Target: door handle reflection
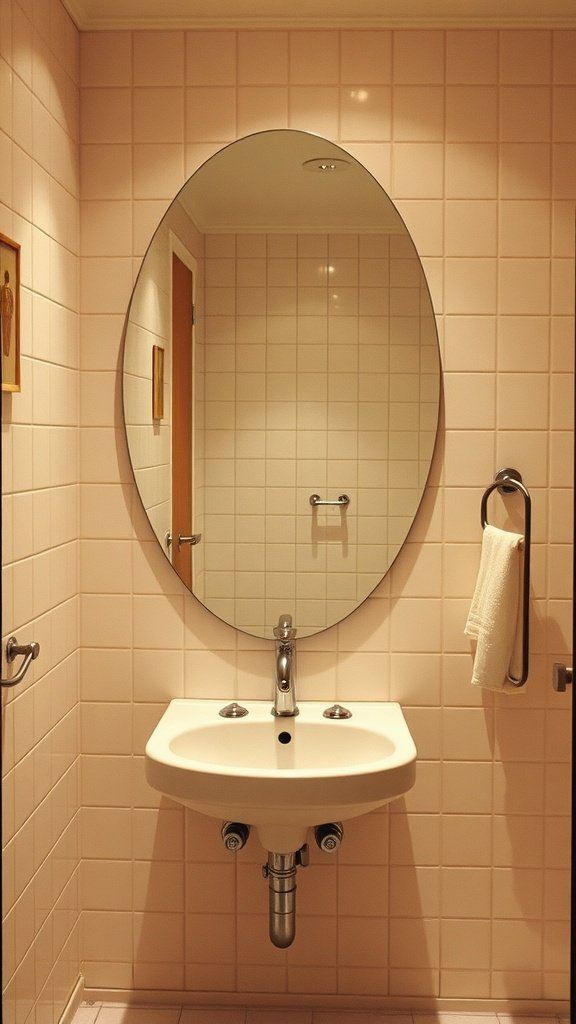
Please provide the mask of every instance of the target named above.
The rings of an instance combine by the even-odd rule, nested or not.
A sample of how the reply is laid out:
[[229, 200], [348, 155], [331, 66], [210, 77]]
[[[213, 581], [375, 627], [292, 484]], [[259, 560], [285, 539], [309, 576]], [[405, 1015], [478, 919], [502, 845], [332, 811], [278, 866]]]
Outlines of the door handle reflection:
[[[200, 534], [184, 535], [179, 534], [177, 537], [177, 546], [180, 547], [185, 544], [193, 546], [199, 543], [202, 535]], [[170, 548], [174, 539], [170, 531], [165, 534], [165, 544], [167, 548]]]

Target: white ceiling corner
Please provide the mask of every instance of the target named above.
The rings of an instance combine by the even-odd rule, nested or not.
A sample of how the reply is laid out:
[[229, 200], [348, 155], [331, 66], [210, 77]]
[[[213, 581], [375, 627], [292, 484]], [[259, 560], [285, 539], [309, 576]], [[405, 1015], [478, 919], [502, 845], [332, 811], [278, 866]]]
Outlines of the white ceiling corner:
[[576, 28], [576, 0], [329, 0], [243, 0], [62, 0], [80, 31], [91, 31], [129, 29], [284, 28], [404, 28], [463, 27]]

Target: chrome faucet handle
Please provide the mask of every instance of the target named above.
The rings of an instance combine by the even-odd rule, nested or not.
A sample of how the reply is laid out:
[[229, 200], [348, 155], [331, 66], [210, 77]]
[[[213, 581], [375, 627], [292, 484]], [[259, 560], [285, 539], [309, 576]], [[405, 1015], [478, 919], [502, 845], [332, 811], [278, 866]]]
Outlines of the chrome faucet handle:
[[273, 632], [276, 639], [281, 640], [292, 640], [296, 635], [296, 629], [292, 625], [292, 616], [289, 614], [284, 614], [279, 617], [277, 626], [273, 628]]

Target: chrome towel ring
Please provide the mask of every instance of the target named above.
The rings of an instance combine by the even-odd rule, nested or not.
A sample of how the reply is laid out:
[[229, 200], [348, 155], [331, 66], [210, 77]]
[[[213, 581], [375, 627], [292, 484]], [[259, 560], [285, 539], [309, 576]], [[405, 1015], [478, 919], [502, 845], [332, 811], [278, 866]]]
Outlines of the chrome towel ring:
[[531, 523], [531, 498], [529, 492], [523, 483], [520, 472], [513, 468], [505, 468], [498, 472], [493, 483], [485, 490], [481, 502], [481, 524], [483, 529], [488, 525], [487, 510], [488, 497], [496, 490], [503, 495], [517, 491], [522, 494], [524, 501], [523, 583], [522, 594], [522, 665], [520, 677], [516, 678], [508, 675], [508, 681], [517, 687], [523, 686], [529, 675], [529, 615], [530, 581]]

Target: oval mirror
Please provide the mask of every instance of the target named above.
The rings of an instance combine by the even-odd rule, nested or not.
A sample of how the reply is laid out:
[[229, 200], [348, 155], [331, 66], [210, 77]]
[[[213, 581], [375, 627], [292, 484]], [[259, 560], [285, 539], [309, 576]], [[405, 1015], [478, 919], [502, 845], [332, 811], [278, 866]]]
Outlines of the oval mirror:
[[123, 370], [124, 414], [129, 451], [139, 494], [156, 537], [182, 580], [208, 609], [230, 624], [254, 636], [270, 638], [281, 614], [291, 614], [298, 636], [308, 636], [335, 624], [362, 603], [385, 575], [409, 531], [425, 488], [435, 441], [439, 403], [439, 352], [433, 309], [419, 257], [399, 213], [374, 177], [346, 151], [318, 136], [295, 130], [270, 130], [246, 137], [225, 147], [198, 169], [175, 198], [154, 234], [136, 282], [126, 321]]

